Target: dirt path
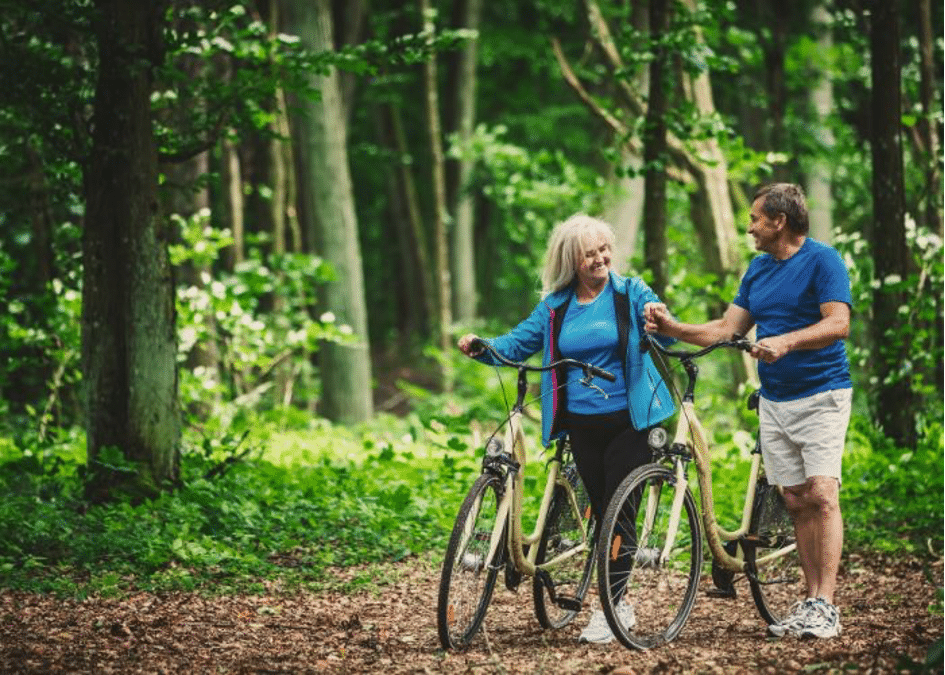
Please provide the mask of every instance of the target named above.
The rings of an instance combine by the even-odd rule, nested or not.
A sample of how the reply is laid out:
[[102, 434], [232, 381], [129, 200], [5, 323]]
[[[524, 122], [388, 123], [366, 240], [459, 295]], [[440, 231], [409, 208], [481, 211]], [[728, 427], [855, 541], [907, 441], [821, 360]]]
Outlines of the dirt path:
[[746, 587], [736, 600], [717, 600], [701, 594], [690, 620], [674, 644], [647, 652], [632, 652], [616, 644], [590, 647], [576, 644], [579, 625], [557, 632], [542, 632], [532, 614], [530, 587], [523, 586], [515, 595], [500, 585], [486, 620], [485, 632], [466, 653], [443, 653], [438, 646], [434, 613], [438, 572], [430, 562], [414, 560], [382, 571], [389, 583], [372, 593], [283, 594], [273, 587], [268, 595], [206, 598], [196, 594], [136, 594], [122, 599], [92, 599], [80, 602], [6, 591], [0, 593], [0, 673], [441, 673], [671, 673], [895, 672], [907, 662], [923, 662], [932, 643], [943, 638], [943, 618], [927, 608], [941, 602], [942, 562], [895, 562], [850, 556], [844, 561], [837, 600], [842, 612], [843, 634], [839, 639], [817, 642], [767, 639]]

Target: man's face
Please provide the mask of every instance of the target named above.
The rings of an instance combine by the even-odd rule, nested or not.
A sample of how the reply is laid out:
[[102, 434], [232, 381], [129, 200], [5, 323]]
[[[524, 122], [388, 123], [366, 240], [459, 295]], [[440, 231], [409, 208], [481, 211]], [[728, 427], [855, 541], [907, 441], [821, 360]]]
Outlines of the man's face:
[[784, 227], [786, 227], [785, 217], [779, 214], [778, 218], [773, 220], [765, 215], [762, 210], [765, 197], [760, 197], [753, 203], [750, 215], [750, 223], [747, 231], [754, 239], [756, 250], [774, 254], [776, 244]]

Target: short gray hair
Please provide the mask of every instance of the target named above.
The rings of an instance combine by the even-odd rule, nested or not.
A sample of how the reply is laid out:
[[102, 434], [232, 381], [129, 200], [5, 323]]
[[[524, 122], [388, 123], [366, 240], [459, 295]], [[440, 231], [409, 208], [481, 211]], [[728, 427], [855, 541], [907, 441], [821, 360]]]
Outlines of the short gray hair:
[[542, 285], [542, 297], [566, 287], [572, 283], [577, 273], [578, 266], [593, 237], [602, 236], [613, 250], [615, 237], [612, 227], [606, 222], [582, 213], [577, 213], [556, 226], [552, 232], [547, 248], [541, 277]]
[[804, 192], [800, 185], [788, 183], [772, 183], [759, 187], [753, 198], [752, 203], [760, 198], [764, 198], [761, 208], [763, 213], [769, 218], [774, 218], [780, 213], [785, 214], [789, 229], [797, 234], [806, 235], [809, 230], [809, 219]]

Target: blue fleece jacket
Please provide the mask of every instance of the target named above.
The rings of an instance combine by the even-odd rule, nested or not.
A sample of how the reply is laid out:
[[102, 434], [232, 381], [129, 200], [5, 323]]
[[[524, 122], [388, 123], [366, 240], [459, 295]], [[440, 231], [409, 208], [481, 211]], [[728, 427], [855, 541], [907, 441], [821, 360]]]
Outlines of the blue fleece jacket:
[[[643, 309], [646, 303], [660, 301], [654, 292], [639, 278], [625, 278], [611, 270], [610, 280], [613, 285], [619, 323], [621, 316], [627, 321], [625, 342], [624, 379], [627, 385], [627, 407], [631, 423], [635, 429], [642, 430], [654, 425], [674, 414], [676, 406], [668, 388], [648, 353], [641, 352], [640, 344], [644, 334]], [[486, 341], [504, 357], [514, 361], [523, 361], [543, 349], [542, 365], [547, 365], [558, 358], [556, 341], [563, 315], [574, 292], [574, 287], [568, 287], [547, 296], [539, 302], [529, 316], [507, 334]], [[542, 405], [542, 439], [545, 446], [565, 434], [563, 395], [565, 382], [560, 380], [562, 373], [553, 370], [542, 373], [541, 383]], [[493, 357], [487, 351], [477, 359], [486, 363], [494, 363]], [[660, 337], [660, 341], [669, 344], [674, 340]], [[619, 306], [622, 301], [629, 312]]]

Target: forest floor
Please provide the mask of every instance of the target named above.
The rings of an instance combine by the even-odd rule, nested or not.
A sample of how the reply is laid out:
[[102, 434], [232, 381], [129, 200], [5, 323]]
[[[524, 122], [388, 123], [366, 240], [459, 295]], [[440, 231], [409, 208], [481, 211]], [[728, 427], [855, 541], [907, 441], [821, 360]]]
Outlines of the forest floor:
[[[650, 673], [915, 672], [943, 635], [943, 618], [930, 612], [930, 604], [941, 608], [943, 561], [862, 557], [854, 554], [844, 557], [837, 600], [841, 609], [843, 632], [838, 639], [815, 641], [769, 639], [745, 586], [735, 600], [714, 599], [701, 592], [691, 618], [672, 644], [645, 652], [629, 651], [615, 642], [606, 646], [579, 645], [576, 638], [587, 616], [586, 609], [572, 627], [552, 632], [541, 630], [532, 611], [530, 584], [524, 583], [515, 594], [499, 583], [482, 632], [467, 652], [445, 653], [438, 644], [435, 616], [438, 570], [430, 559], [414, 559], [372, 571], [379, 585], [355, 592], [286, 592], [271, 586], [264, 595], [214, 596], [196, 593], [136, 593], [120, 598], [94, 598], [78, 601], [12, 591], [0, 591], [0, 673], [615, 673]], [[339, 571], [341, 583], [357, 572]]]

